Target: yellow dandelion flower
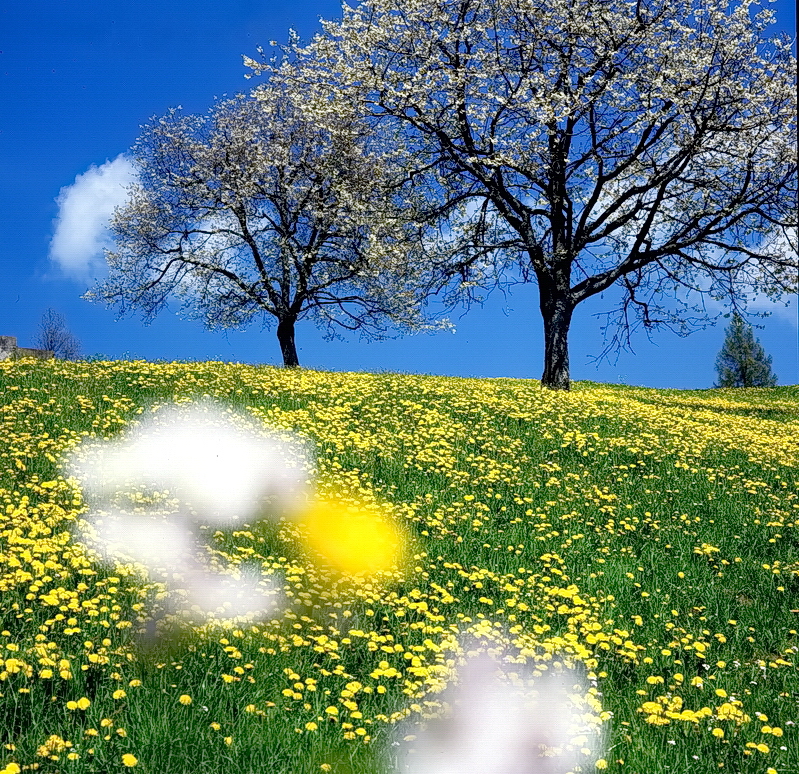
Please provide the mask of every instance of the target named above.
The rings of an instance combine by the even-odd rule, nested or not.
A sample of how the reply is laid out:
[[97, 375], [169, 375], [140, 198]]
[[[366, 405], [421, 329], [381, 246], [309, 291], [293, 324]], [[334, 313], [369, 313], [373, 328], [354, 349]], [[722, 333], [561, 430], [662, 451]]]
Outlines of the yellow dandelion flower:
[[608, 767], [608, 763], [605, 759], [601, 758], [596, 761], [595, 766], [598, 769], [602, 770], [607, 768]]
[[120, 689], [117, 690], [112, 693], [112, 698], [117, 699], [125, 698], [127, 694], [124, 690]]
[[122, 762], [124, 766], [128, 767], [132, 767], [136, 766], [138, 762], [137, 758], [133, 755], [129, 753], [122, 756]]
[[314, 731], [318, 729], [318, 725], [315, 722], [311, 721], [312, 722], [307, 722], [305, 725], [306, 730], [310, 731]]
[[180, 696], [178, 700], [182, 705], [187, 706], [191, 704], [192, 700], [191, 696], [187, 695], [188, 694], [184, 694]]
[[724, 737], [725, 733], [722, 728], [716, 728], [712, 729], [711, 734], [715, 737], [721, 739]]
[[303, 515], [301, 524], [306, 528], [310, 548], [320, 555], [338, 571], [347, 574], [372, 573], [390, 569], [404, 558], [405, 550], [403, 537], [398, 529], [374, 508], [361, 507], [335, 500], [319, 500]]

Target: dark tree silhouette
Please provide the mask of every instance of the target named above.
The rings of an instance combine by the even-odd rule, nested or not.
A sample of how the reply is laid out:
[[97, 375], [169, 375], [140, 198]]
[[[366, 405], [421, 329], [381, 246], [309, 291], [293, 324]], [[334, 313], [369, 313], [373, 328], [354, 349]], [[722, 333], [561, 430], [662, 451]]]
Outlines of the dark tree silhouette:
[[39, 326], [39, 332], [35, 340], [36, 346], [41, 349], [53, 351], [56, 358], [67, 360], [76, 360], [80, 354], [80, 343], [72, 333], [68, 330], [64, 317], [50, 307], [44, 314]]
[[775, 387], [778, 381], [771, 369], [772, 357], [767, 355], [758, 340], [754, 338], [752, 327], [746, 323], [738, 313], [734, 313], [731, 323], [727, 329], [724, 343], [716, 361], [716, 369], [719, 379], [715, 387]]

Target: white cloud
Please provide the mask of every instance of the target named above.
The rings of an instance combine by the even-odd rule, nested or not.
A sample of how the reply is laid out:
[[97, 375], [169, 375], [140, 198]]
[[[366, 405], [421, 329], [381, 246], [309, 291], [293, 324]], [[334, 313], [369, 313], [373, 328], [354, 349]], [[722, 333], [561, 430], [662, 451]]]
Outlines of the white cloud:
[[50, 258], [67, 273], [83, 279], [103, 265], [103, 249], [112, 245], [108, 227], [109, 220], [115, 208], [125, 203], [128, 197], [126, 187], [136, 181], [136, 175], [130, 159], [121, 154], [112, 161], [108, 161], [97, 168], [94, 164], [84, 173], [77, 176], [73, 184], [62, 188], [56, 200], [59, 206], [55, 230], [50, 246]]
[[[799, 313], [796, 294], [785, 294], [777, 302], [764, 293], [758, 293], [748, 302], [748, 308], [757, 312], [769, 312], [775, 318], [781, 319], [799, 329]], [[786, 233], [778, 232], [772, 242], [772, 250], [781, 257], [791, 257], [794, 262], [794, 270], [790, 279], [795, 283], [799, 282], [799, 252], [797, 248], [797, 228], [789, 228]]]
[[796, 295], [784, 297], [782, 301], [776, 302], [771, 299], [765, 294], [759, 294], [749, 301], [747, 305], [748, 310], [756, 312], [769, 312], [772, 319], [779, 319], [784, 321], [799, 329], [799, 311], [797, 303], [797, 299]]

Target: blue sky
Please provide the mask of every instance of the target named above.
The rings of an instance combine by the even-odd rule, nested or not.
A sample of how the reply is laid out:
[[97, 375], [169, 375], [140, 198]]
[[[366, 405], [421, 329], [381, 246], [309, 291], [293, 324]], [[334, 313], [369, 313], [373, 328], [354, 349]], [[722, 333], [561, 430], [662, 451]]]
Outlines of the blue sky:
[[[83, 186], [84, 196], [72, 198], [74, 229], [60, 245], [61, 256], [74, 254], [75, 245], [90, 244], [94, 226], [103, 219], [103, 177], [97, 170], [129, 149], [145, 122], [179, 104], [188, 113], [206, 112], [216, 98], [249, 90], [257, 81], [244, 79], [243, 54], [257, 58], [256, 47], [272, 40], [286, 41], [290, 26], [305, 40], [319, 30], [319, 18], [339, 18], [341, 5], [333, 0], [225, 0], [141, 0], [135, 3], [52, 0], [43, 5], [13, 0], [0, 6], [0, 153], [0, 335], [15, 335], [21, 346], [32, 346], [43, 313], [50, 307], [63, 314], [86, 354], [153, 359], [202, 359], [281, 364], [275, 332], [255, 325], [244, 331], [211, 332], [166, 310], [148, 327], [136, 315], [119, 321], [115, 310], [80, 299], [91, 283], [57, 259], [59, 245], [52, 246], [63, 188]], [[415, 335], [379, 342], [362, 342], [356, 333], [343, 341], [326, 342], [309, 320], [297, 324], [297, 344], [301, 365], [328, 371], [401, 371], [459, 376], [541, 378], [543, 345], [536, 287], [518, 285], [510, 296], [494, 293], [483, 306], [451, 314], [457, 331]], [[689, 389], [711, 387], [715, 379], [714, 360], [723, 340], [726, 320], [683, 339], [667, 330], [654, 332], [651, 343], [643, 332], [633, 338], [634, 349], [597, 366], [591, 359], [603, 350], [601, 320], [592, 315], [610, 308], [607, 299], [594, 299], [578, 307], [570, 334], [572, 379]], [[770, 355], [780, 384], [799, 383], [799, 345], [797, 341], [797, 305], [794, 297], [789, 306], [757, 306], [774, 312], [754, 332]], [[782, 29], [795, 38], [795, 11], [791, 0], [777, 0], [775, 33]], [[103, 167], [106, 183], [114, 183], [114, 167]]]

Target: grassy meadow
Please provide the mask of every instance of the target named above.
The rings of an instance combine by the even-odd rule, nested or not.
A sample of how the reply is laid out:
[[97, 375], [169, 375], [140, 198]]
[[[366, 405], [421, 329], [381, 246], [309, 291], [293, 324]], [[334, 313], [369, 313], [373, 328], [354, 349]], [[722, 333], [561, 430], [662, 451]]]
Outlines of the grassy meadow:
[[[581, 772], [799, 774], [799, 387], [679, 392], [580, 382], [568, 393], [545, 392], [536, 381], [308, 371], [216, 363], [76, 362], [0, 361], [0, 773], [151, 774], [380, 774], [391, 771], [397, 729], [437, 714], [440, 695], [469, 635], [486, 648], [509, 649], [540, 671], [581, 664], [590, 682], [584, 713], [606, 736], [602, 752], [586, 749]], [[63, 453], [85, 439], [115, 437], [148, 406], [212, 396], [268, 425], [295, 430], [316, 448], [317, 487], [383, 510], [413, 534], [411, 564], [373, 577], [341, 578], [307, 554], [295, 524], [250, 524], [229, 532], [208, 530], [208, 563], [225, 573], [250, 564], [280, 579], [291, 604], [267, 621], [220, 619], [142, 651], [133, 636], [157, 613], [164, 591], [135, 565], [104, 566], [70, 532], [89, 509], [78, 486], [59, 467]]]

